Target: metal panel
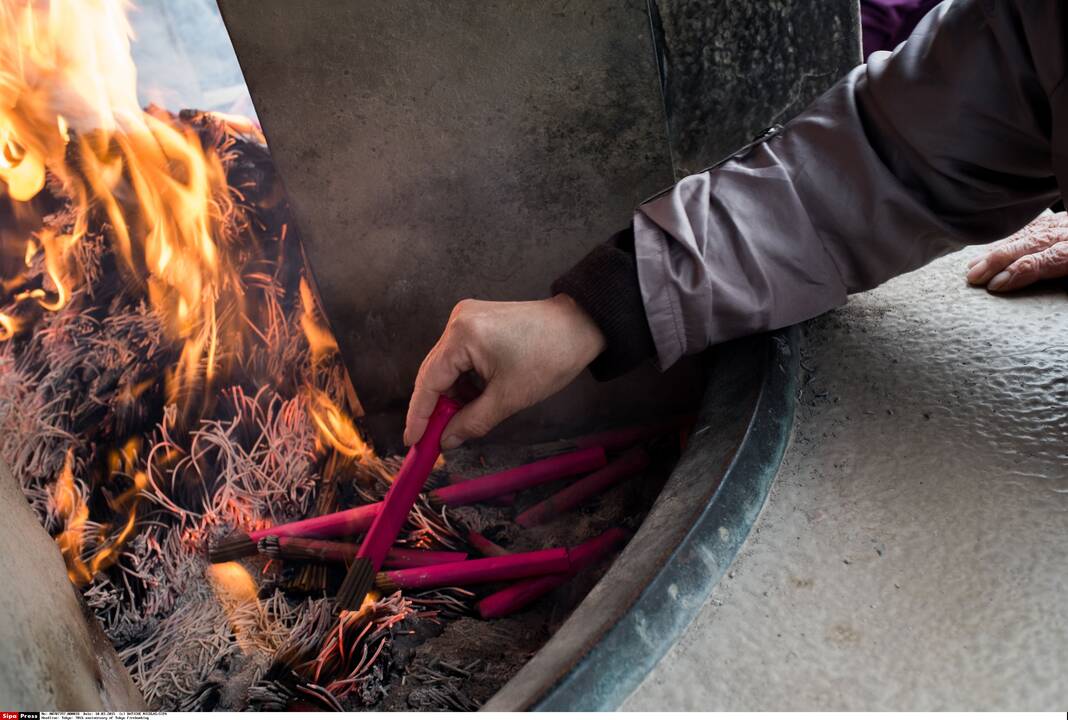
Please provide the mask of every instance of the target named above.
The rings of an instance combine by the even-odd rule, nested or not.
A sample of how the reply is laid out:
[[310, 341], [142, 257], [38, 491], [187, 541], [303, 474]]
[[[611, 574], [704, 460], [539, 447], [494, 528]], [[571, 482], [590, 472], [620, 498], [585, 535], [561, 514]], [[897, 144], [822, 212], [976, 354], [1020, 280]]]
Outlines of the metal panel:
[[[394, 438], [420, 362], [438, 336], [455, 302], [466, 297], [506, 300], [546, 297], [550, 283], [595, 245], [629, 223], [635, 204], [673, 180], [646, 2], [607, 0], [466, 3], [222, 0], [219, 5], [306, 241], [307, 255], [355, 385], [372, 422], [383, 420]], [[514, 424], [532, 438], [540, 428], [552, 433], [696, 403], [700, 391], [692, 367], [661, 377], [650, 367], [619, 381], [599, 385], [585, 377], [556, 400], [529, 411]]]

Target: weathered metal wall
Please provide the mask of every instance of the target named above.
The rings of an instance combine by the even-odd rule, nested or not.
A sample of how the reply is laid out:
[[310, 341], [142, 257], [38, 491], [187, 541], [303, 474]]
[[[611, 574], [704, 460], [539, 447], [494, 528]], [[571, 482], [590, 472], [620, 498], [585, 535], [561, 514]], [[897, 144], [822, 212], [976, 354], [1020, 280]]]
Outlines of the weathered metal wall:
[[[396, 439], [418, 365], [439, 334], [454, 303], [465, 297], [506, 300], [546, 297], [550, 282], [594, 246], [628, 223], [636, 203], [672, 182], [678, 170], [671, 157], [711, 159], [712, 150], [735, 146], [757, 126], [829, 84], [844, 66], [841, 52], [811, 54], [812, 68], [799, 48], [813, 43], [812, 26], [789, 21], [806, 15], [800, 3], [771, 3], [767, 11], [736, 12], [727, 1], [559, 0], [446, 3], [324, 0], [296, 5], [286, 0], [219, 0], [229, 32], [305, 238], [308, 258], [354, 383], [379, 438]], [[614, 382], [600, 385], [585, 377], [549, 402], [522, 414], [505, 428], [532, 438], [696, 404], [701, 378], [693, 364], [685, 363], [664, 376], [649, 367]], [[731, 51], [771, 42], [765, 53], [789, 55], [794, 60], [756, 65]], [[701, 58], [708, 15], [736, 23], [713, 28], [720, 50], [709, 61]], [[725, 77], [740, 77], [746, 65], [769, 76], [713, 92]], [[849, 4], [837, 0], [812, 13], [813, 23], [826, 15], [845, 28], [838, 9]], [[737, 92], [735, 113], [720, 112], [707, 99]], [[673, 140], [669, 142], [661, 80], [667, 90]], [[769, 28], [754, 38], [755, 16]], [[774, 12], [787, 13], [788, 19], [772, 23]]]
[[756, 0], [650, 0], [676, 174], [680, 177], [699, 171], [745, 144], [766, 127], [789, 120], [861, 60], [858, 0]]

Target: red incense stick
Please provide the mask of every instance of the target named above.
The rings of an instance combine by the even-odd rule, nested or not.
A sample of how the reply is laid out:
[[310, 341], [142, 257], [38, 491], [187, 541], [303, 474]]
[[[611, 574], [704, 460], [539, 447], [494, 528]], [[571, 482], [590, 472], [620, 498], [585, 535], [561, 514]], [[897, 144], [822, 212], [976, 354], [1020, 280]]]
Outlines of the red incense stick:
[[[571, 476], [591, 472], [605, 465], [607, 461], [603, 448], [589, 447], [576, 451], [562, 454], [515, 468], [470, 479], [429, 493], [432, 502], [456, 506], [479, 502]], [[384, 502], [377, 502], [338, 512], [272, 527], [248, 533], [236, 533], [212, 546], [209, 551], [210, 562], [226, 562], [257, 553], [257, 542], [268, 536], [276, 536], [328, 538], [357, 534], [369, 530]]]
[[612, 528], [599, 536], [568, 550], [570, 566], [570, 572], [525, 579], [486, 597], [478, 603], [478, 611], [484, 619], [498, 618], [517, 612], [563, 584], [580, 572], [593, 565], [625, 543], [629, 537], [629, 533], [619, 528]]
[[214, 563], [230, 561], [256, 553], [258, 542], [269, 536], [325, 538], [353, 535], [364, 532], [369, 529], [382, 505], [381, 501], [341, 511], [275, 526], [247, 533], [235, 533], [209, 548], [209, 560]]
[[[260, 552], [273, 558], [328, 563], [346, 564], [354, 558], [360, 547], [356, 544], [324, 540], [277, 536], [268, 536], [259, 541], [258, 547]], [[425, 550], [396, 547], [391, 547], [387, 553], [383, 566], [391, 568], [407, 568], [462, 561], [467, 558], [467, 554], [463, 552]]]
[[563, 548], [549, 549], [424, 567], [390, 571], [378, 573], [374, 583], [385, 592], [457, 585], [482, 584], [533, 576], [567, 572], [570, 566], [567, 550]]
[[564, 512], [578, 506], [588, 499], [624, 479], [640, 472], [648, 465], [649, 456], [641, 446], [634, 448], [599, 470], [573, 483], [559, 492], [519, 514], [516, 519], [517, 524], [528, 528], [557, 517]]
[[599, 446], [610, 452], [623, 450], [642, 442], [681, 428], [691, 425], [696, 418], [692, 415], [683, 415], [654, 422], [649, 424], [616, 428], [583, 436], [574, 440], [573, 445], [579, 448], [583, 448]]
[[467, 535], [467, 541], [470, 546], [483, 556], [488, 557], [498, 557], [508, 555], [511, 553], [496, 543], [474, 530], [468, 530]]
[[593, 471], [604, 466], [607, 461], [602, 447], [591, 447], [559, 455], [500, 472], [490, 474], [431, 491], [429, 495], [432, 502], [453, 506], [465, 505], [525, 489], [571, 476]]
[[[516, 499], [516, 493], [513, 492], [488, 499], [484, 502], [488, 505], [507, 507], [513, 505]], [[448, 474], [448, 484], [458, 484], [470, 481], [477, 478], [468, 477], [455, 474]]]
[[337, 600], [340, 609], [356, 610], [374, 582], [374, 575], [381, 568], [386, 555], [400, 531], [409, 512], [427, 480], [440, 453], [441, 436], [449, 421], [461, 408], [460, 403], [448, 397], [440, 396], [421, 439], [412, 446], [387, 493], [381, 509], [367, 533], [338, 593]]

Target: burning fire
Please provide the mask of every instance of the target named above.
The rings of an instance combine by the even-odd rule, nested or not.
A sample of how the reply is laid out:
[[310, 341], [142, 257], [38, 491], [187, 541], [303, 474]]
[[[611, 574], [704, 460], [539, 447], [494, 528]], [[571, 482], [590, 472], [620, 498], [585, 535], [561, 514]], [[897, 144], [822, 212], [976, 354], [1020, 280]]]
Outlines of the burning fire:
[[[162, 377], [163, 396], [171, 418], [176, 410], [184, 429], [193, 429], [216, 401], [216, 386], [227, 380], [232, 365], [247, 361], [252, 342], [284, 342], [256, 328], [256, 312], [249, 312], [249, 293], [267, 286], [250, 268], [249, 253], [234, 237], [241, 191], [228, 185], [225, 148], [205, 142], [192, 126], [161, 110], [139, 107], [126, 0], [0, 0], [0, 199], [10, 204], [19, 232], [4, 234], [0, 262], [20, 267], [17, 276], [3, 279], [0, 289], [0, 341], [13, 341], [32, 330], [35, 316], [63, 311], [90, 283], [84, 257], [94, 229], [101, 229], [119, 264], [125, 282], [141, 291], [177, 356]], [[122, 523], [93, 523], [86, 495], [95, 484], [80, 485], [76, 477], [74, 453], [70, 451], [55, 483], [51, 509], [63, 522], [58, 539], [73, 581], [84, 584], [117, 560], [122, 544], [136, 532], [138, 502], [149, 481], [135, 439], [111, 454], [107, 477], [125, 477], [130, 487], [107, 503]], [[300, 324], [311, 351], [312, 379], [300, 392], [304, 407], [319, 434], [321, 445], [363, 464], [375, 459], [346, 411], [314, 383], [318, 368], [338, 349], [332, 334], [318, 318], [312, 289], [301, 279], [299, 292], [303, 310]], [[220, 114], [216, 121], [230, 132], [262, 144], [262, 133], [252, 120]], [[133, 401], [156, 383], [152, 378], [126, 387], [121, 394]], [[256, 378], [263, 386], [275, 382], [276, 371]], [[66, 210], [55, 214], [54, 197], [67, 201]], [[278, 304], [266, 289], [263, 305]], [[357, 412], [358, 402], [352, 393], [347, 405]]]
[[[193, 131], [138, 107], [135, 70], [130, 53], [131, 30], [121, 0], [54, 0], [47, 2], [4, 0], [0, 13], [0, 175], [10, 200], [32, 215], [32, 203], [49, 179], [72, 204], [72, 219], [60, 232], [41, 227], [25, 241], [25, 258], [31, 262], [41, 252], [51, 287], [23, 291], [14, 297], [15, 302], [34, 300], [45, 310], [57, 311], [67, 304], [79, 281], [75, 258], [94, 213], [101, 213], [110, 225], [110, 237], [131, 279], [143, 284], [169, 335], [183, 343], [180, 359], [167, 378], [169, 396], [173, 402], [201, 382], [210, 383], [230, 335], [223, 332], [220, 309], [240, 302], [241, 285], [226, 257], [226, 222], [234, 207], [219, 156], [203, 148]], [[5, 338], [18, 332], [17, 320], [7, 314], [0, 320]]]

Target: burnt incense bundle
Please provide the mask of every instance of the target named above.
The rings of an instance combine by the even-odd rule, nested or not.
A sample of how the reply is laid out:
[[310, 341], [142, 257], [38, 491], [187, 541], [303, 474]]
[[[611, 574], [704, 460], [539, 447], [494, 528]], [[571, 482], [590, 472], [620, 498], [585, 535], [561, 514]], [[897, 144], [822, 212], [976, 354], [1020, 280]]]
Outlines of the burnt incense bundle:
[[[459, 506], [483, 501], [599, 469], [608, 463], [602, 447], [589, 447], [545, 459], [507, 470], [470, 479], [460, 483], [431, 491], [428, 495], [431, 502], [442, 505]], [[242, 532], [233, 534], [211, 546], [208, 555], [212, 563], [225, 562], [256, 554], [258, 542], [268, 536], [291, 537], [332, 538], [356, 535], [369, 530], [385, 501], [380, 501], [338, 512], [266, 528], [248, 533]]]
[[[260, 553], [275, 559], [346, 565], [352, 561], [359, 549], [358, 544], [305, 538], [269, 536], [259, 541], [258, 548]], [[422, 550], [409, 548], [391, 547], [386, 555], [383, 566], [396, 569], [417, 567], [462, 561], [467, 559], [467, 554], [463, 552]]]

